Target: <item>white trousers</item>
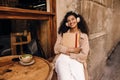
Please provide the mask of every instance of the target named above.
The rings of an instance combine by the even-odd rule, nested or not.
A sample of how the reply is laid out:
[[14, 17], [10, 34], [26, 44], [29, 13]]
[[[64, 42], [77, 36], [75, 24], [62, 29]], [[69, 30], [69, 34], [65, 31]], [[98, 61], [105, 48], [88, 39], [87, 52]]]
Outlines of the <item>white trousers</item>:
[[57, 59], [55, 65], [55, 69], [57, 73], [58, 80], [85, 80], [85, 77], [83, 64], [74, 59], [72, 59], [68, 56], [64, 54], [60, 54], [60, 55]]

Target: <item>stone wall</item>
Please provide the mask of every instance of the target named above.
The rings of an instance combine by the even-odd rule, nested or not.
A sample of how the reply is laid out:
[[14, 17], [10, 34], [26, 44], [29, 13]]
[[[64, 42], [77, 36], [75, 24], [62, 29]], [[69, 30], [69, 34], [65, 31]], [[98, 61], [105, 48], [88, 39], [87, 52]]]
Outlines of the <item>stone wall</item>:
[[90, 37], [89, 35], [90, 45], [90, 52], [88, 60], [88, 68], [90, 80], [100, 80], [101, 77], [103, 73], [103, 69], [106, 62], [106, 60], [110, 53], [113, 47], [117, 44], [120, 39], [120, 35], [119, 37], [120, 31], [120, 10], [120, 0], [57, 0], [57, 26], [59, 27], [60, 22], [63, 18], [66, 12], [72, 10], [77, 12], [84, 16], [85, 20], [86, 20], [89, 27], [90, 33], [89, 31]]

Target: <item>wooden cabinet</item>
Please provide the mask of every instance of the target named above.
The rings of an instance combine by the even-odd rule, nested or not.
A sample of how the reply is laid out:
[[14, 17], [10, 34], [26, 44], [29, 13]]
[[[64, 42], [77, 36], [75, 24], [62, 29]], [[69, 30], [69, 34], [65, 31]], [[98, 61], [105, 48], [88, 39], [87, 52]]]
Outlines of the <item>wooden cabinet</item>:
[[[53, 50], [54, 44], [56, 40], [56, 0], [46, 0], [47, 2], [47, 9], [46, 11], [34, 10], [27, 9], [17, 8], [6, 6], [0, 6], [0, 19], [6, 19], [17, 20], [15, 19], [19, 20], [17, 19], [22, 20], [34, 20], [41, 21], [42, 25], [41, 23], [39, 27], [38, 25], [37, 35], [39, 40], [38, 41], [40, 42], [45, 53], [46, 58], [48, 58], [54, 55], [54, 51]], [[15, 44], [14, 41], [13, 36], [11, 36], [11, 49], [15, 47], [14, 44]], [[12, 54], [16, 54], [15, 51], [12, 51]]]

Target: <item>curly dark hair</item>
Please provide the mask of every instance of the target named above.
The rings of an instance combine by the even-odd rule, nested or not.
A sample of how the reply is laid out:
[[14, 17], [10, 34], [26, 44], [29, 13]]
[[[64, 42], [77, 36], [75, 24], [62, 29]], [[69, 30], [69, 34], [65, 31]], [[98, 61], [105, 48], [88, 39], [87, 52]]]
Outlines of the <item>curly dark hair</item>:
[[66, 32], [71, 28], [66, 26], [67, 18], [72, 15], [76, 18], [79, 17], [80, 17], [80, 22], [78, 24], [78, 29], [82, 30], [80, 31], [87, 34], [88, 36], [89, 30], [88, 32], [88, 27], [84, 19], [81, 15], [76, 13], [72, 11], [68, 11], [70, 12], [67, 12], [65, 16], [64, 17], [64, 18], [61, 23], [59, 28], [58, 33], [59, 34], [64, 35], [62, 34]]

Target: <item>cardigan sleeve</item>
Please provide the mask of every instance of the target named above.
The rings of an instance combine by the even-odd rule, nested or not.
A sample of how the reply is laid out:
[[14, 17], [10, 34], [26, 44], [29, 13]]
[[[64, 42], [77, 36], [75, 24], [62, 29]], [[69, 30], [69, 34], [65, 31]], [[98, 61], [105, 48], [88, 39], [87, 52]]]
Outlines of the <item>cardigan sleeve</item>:
[[59, 34], [57, 37], [56, 44], [55, 42], [54, 50], [55, 54], [66, 53], [67, 47], [66, 47], [62, 45], [62, 41], [60, 40], [62, 40], [62, 36]]
[[81, 62], [84, 62], [87, 58], [89, 51], [89, 43], [87, 34], [81, 34], [84, 36], [79, 40], [81, 41], [80, 44], [81, 46], [79, 47], [83, 50], [79, 51], [81, 52], [77, 54], [71, 53], [70, 52], [70, 57], [77, 60]]

